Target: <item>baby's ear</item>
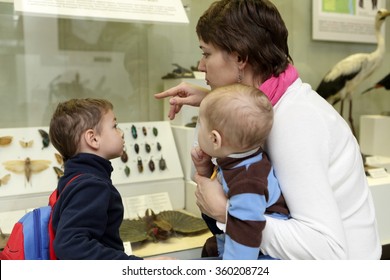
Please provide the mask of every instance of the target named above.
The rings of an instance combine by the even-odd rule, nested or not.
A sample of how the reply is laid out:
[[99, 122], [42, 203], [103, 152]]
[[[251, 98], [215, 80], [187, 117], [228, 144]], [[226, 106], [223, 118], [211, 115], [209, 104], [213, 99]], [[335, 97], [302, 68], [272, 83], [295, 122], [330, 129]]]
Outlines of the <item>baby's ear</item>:
[[220, 149], [222, 145], [222, 138], [220, 133], [216, 130], [212, 130], [211, 135], [212, 133], [213, 143], [214, 150]]

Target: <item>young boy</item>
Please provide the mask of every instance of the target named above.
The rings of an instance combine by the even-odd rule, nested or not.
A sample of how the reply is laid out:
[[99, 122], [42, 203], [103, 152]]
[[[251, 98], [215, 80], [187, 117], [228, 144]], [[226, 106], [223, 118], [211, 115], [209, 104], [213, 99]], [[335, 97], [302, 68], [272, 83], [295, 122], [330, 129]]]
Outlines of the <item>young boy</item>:
[[[53, 228], [55, 232], [54, 250], [58, 259], [84, 259], [137, 260], [142, 258], [132, 255], [128, 256], [124, 251], [124, 247], [119, 233], [119, 229], [123, 219], [124, 210], [121, 197], [117, 189], [113, 185], [111, 180], [112, 166], [109, 160], [122, 156], [124, 145], [124, 135], [117, 125], [117, 121], [113, 111], [113, 106], [109, 101], [101, 99], [88, 99], [72, 99], [58, 105], [51, 119], [49, 133], [51, 142], [65, 160], [65, 173], [59, 180], [57, 189], [61, 195], [53, 211]], [[70, 184], [65, 187], [68, 182], [73, 179]]]
[[[216, 239], [212, 238], [207, 241], [204, 248], [209, 256], [216, 253], [223, 259], [258, 259], [260, 254], [261, 232], [266, 223], [265, 214], [279, 216], [284, 219], [288, 218], [289, 213], [270, 162], [263, 150], [264, 143], [271, 129], [273, 121], [273, 111], [272, 106], [267, 97], [259, 89], [239, 84], [216, 88], [206, 96], [201, 103], [199, 111], [199, 125], [198, 138], [199, 146], [195, 147], [191, 152], [195, 168], [200, 175], [209, 176], [213, 171], [211, 160], [215, 166], [212, 178], [216, 175], [221, 184], [228, 199], [226, 225], [218, 225], [224, 232], [210, 228], [215, 235]], [[210, 248], [215, 244], [218, 248]], [[211, 218], [205, 217], [206, 221]]]

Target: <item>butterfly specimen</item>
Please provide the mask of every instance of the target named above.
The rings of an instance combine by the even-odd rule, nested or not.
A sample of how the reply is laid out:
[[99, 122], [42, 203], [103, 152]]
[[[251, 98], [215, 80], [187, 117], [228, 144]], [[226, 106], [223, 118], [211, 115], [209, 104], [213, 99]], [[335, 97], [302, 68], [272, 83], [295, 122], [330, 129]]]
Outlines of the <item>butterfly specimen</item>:
[[32, 160], [28, 157], [24, 160], [13, 160], [7, 161], [3, 163], [4, 167], [9, 171], [17, 173], [24, 173], [27, 180], [27, 182], [29, 182], [32, 174], [34, 173], [38, 173], [48, 168], [51, 162], [50, 160]]
[[20, 140], [19, 142], [20, 146], [24, 148], [28, 148], [32, 147], [34, 142], [33, 140], [27, 141]]
[[12, 141], [13, 137], [11, 136], [4, 136], [0, 137], [0, 146], [4, 146], [9, 145]]
[[203, 219], [178, 211], [171, 210], [167, 211], [163, 211], [157, 214], [156, 214], [150, 209], [145, 210], [145, 216], [141, 218], [131, 220], [127, 219], [123, 220], [120, 229], [120, 235], [123, 241], [135, 242], [139, 242], [147, 240], [151, 240], [156, 243], [160, 240], [165, 240], [176, 234], [184, 234], [182, 235], [196, 234], [200, 233], [208, 229]]
[[42, 142], [43, 146], [42, 149], [48, 147], [50, 143], [49, 135], [45, 130], [41, 129], [38, 130], [42, 138]]
[[10, 179], [11, 176], [12, 175], [8, 174], [4, 176], [0, 179], [0, 186], [7, 184]]

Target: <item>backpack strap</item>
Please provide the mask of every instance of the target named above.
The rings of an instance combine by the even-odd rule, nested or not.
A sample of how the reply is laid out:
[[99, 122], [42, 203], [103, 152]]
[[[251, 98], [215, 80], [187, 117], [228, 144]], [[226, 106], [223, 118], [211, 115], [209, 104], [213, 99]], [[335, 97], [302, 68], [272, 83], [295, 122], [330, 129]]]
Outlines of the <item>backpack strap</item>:
[[[56, 188], [50, 196], [49, 199], [49, 206], [54, 207], [54, 203], [55, 204], [59, 197], [58, 188]], [[76, 175], [70, 179], [66, 185], [65, 185], [63, 190], [62, 191], [74, 180], [80, 176], [82, 174], [78, 174]]]
[[[54, 207], [59, 197], [58, 191], [57, 187], [56, 189], [50, 196], [49, 200], [49, 204], [51, 208], [51, 210], [48, 227], [49, 235], [49, 259], [52, 260], [56, 260], [57, 258], [54, 251], [53, 243], [55, 235], [52, 225], [52, 215]], [[83, 174], [77, 174], [69, 180], [67, 184], [64, 187], [62, 191], [73, 181], [77, 178]]]

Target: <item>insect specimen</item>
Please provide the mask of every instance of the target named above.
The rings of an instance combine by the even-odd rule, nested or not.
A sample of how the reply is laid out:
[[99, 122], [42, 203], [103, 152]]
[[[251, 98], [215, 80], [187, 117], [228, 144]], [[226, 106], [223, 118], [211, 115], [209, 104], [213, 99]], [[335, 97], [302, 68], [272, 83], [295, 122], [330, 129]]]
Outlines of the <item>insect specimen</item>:
[[21, 147], [26, 148], [32, 147], [34, 142], [33, 140], [27, 141], [20, 140], [19, 143], [21, 146]]
[[125, 163], [128, 161], [128, 155], [126, 151], [126, 149], [124, 149], [122, 154], [121, 156], [121, 160], [124, 164]]
[[151, 149], [151, 147], [147, 142], [145, 145], [145, 149], [147, 153], [150, 153]]
[[57, 179], [59, 179], [63, 176], [64, 172], [63, 170], [55, 166], [53, 166], [53, 169], [57, 176]]
[[8, 174], [4, 176], [0, 179], [0, 186], [7, 184], [11, 177], [11, 174]]
[[158, 133], [158, 129], [155, 127], [153, 127], [153, 132], [154, 136], [156, 136], [157, 138]]
[[161, 151], [162, 147], [160, 143], [158, 141], [157, 144], [157, 150], [160, 151]]
[[43, 146], [42, 149], [48, 147], [50, 143], [49, 135], [45, 130], [41, 129], [38, 130], [42, 138], [42, 142]]
[[161, 159], [159, 161], [159, 167], [161, 171], [162, 169], [162, 171], [166, 169], [166, 163], [165, 159], [161, 156]]
[[131, 220], [127, 219], [123, 220], [120, 229], [120, 235], [123, 241], [136, 242], [141, 242], [146, 240], [150, 240], [157, 242], [160, 240], [165, 240], [174, 235], [180, 234], [184, 235], [189, 234], [196, 234], [204, 232], [208, 229], [203, 219], [189, 215], [183, 212], [170, 210], [161, 212], [156, 214], [150, 209], [145, 210], [145, 216], [141, 218]]
[[147, 136], [147, 130], [145, 126], [143, 126], [142, 129], [143, 135], [146, 136]]
[[0, 251], [4, 249], [8, 241], [10, 234], [4, 234], [0, 228]]
[[31, 175], [34, 173], [38, 173], [48, 168], [51, 162], [50, 160], [32, 160], [28, 157], [24, 160], [12, 160], [4, 162], [3, 164], [5, 168], [6, 169], [12, 172], [19, 173], [24, 173], [28, 183], [29, 182], [30, 182]]
[[0, 146], [4, 146], [9, 145], [12, 141], [13, 137], [11, 136], [4, 136], [0, 137]]
[[63, 157], [58, 153], [55, 153], [55, 156], [57, 163], [61, 165], [62, 168], [64, 164], [64, 162]]
[[151, 158], [148, 164], [150, 170], [152, 173], [155, 169], [155, 165], [153, 160]]
[[139, 153], [139, 145], [136, 143], [135, 142], [134, 149], [137, 154]]
[[143, 171], [143, 165], [141, 157], [138, 157], [137, 164], [138, 169], [139, 173], [142, 173]]
[[131, 172], [130, 168], [126, 165], [124, 171], [126, 176], [129, 177]]
[[136, 127], [133, 125], [131, 127], [131, 132], [134, 139], [137, 139], [138, 136]]

